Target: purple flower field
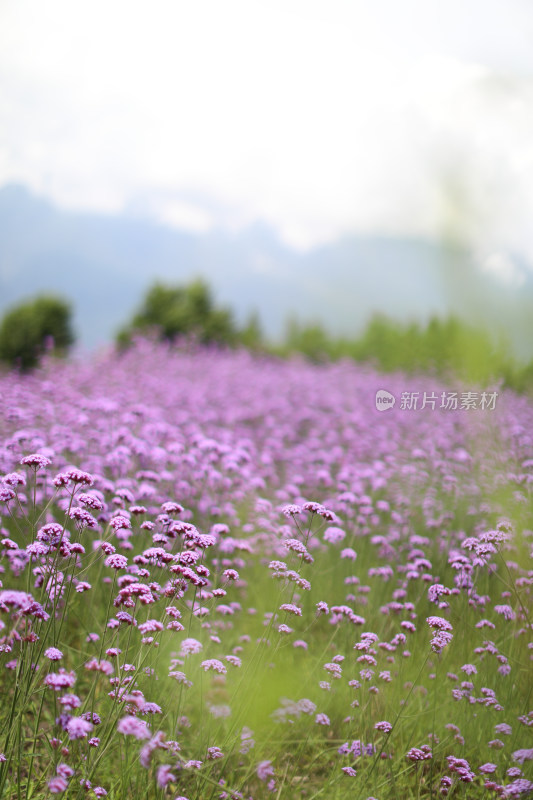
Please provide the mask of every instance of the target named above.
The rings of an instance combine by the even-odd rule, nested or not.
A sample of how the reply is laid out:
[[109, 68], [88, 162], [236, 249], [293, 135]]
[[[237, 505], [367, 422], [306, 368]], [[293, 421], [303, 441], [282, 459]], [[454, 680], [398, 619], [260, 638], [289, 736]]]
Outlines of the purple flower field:
[[[141, 341], [128, 352], [66, 362], [49, 362], [32, 375], [1, 374], [0, 470], [1, 584], [0, 591], [0, 798], [166, 798], [180, 800], [291, 798], [355, 799], [528, 797], [533, 791], [533, 507], [533, 403], [497, 387], [443, 386], [432, 377], [383, 376], [347, 361], [323, 366], [189, 346], [178, 348]], [[462, 409], [443, 402], [451, 391], [494, 393], [492, 405], [464, 403]], [[399, 401], [386, 411], [376, 410], [376, 391], [392, 393]], [[404, 392], [435, 396], [433, 404], [399, 402]]]

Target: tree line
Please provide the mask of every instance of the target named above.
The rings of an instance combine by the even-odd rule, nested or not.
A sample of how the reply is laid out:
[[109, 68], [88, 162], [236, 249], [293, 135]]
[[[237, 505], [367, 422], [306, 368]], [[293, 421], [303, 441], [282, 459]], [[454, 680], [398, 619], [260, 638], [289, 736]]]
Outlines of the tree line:
[[[288, 322], [284, 336], [280, 342], [274, 343], [264, 338], [257, 314], [252, 314], [243, 326], [236, 324], [232, 310], [217, 303], [208, 284], [200, 279], [181, 285], [156, 283], [150, 287], [129, 323], [117, 333], [116, 342], [118, 349], [127, 348], [137, 335], [150, 335], [172, 342], [188, 336], [202, 344], [214, 344], [227, 347], [244, 347], [282, 357], [299, 354], [317, 362], [346, 358], [373, 364], [382, 371], [402, 370], [409, 373], [427, 373], [444, 378], [457, 377], [483, 384], [495, 379], [520, 391], [533, 390], [533, 361], [525, 365], [515, 361], [508, 343], [496, 340], [489, 332], [453, 316], [443, 318], [433, 317], [425, 323], [417, 322], [402, 323], [381, 315], [374, 315], [360, 336], [333, 335], [320, 323], [303, 323], [293, 319]], [[42, 296], [10, 308], [0, 323], [0, 358], [8, 367], [29, 370], [35, 368], [46, 353], [61, 357], [66, 354], [75, 342], [72, 324], [72, 308], [67, 300], [54, 296]]]

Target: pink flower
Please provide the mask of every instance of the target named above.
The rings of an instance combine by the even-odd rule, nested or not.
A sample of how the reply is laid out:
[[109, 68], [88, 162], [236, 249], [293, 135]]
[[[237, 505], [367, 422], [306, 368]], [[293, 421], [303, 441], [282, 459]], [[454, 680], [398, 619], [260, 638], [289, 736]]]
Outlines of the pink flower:
[[157, 770], [157, 783], [160, 788], [163, 789], [170, 783], [176, 781], [176, 777], [171, 771], [170, 765], [164, 764], [159, 766]]
[[151, 734], [146, 722], [130, 715], [120, 718], [117, 728], [118, 732], [124, 735], [131, 735], [138, 739], [149, 739]]
[[57, 661], [63, 659], [63, 654], [58, 648], [52, 647], [48, 647], [44, 652], [44, 656], [53, 661]]

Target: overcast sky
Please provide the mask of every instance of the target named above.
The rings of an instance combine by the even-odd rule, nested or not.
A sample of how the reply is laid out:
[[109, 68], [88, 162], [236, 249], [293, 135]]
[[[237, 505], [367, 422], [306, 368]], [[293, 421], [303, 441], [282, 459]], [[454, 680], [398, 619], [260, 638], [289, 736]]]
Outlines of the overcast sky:
[[514, 279], [507, 254], [514, 250], [533, 260], [533, 1], [524, 0], [141, 0], [0, 0], [0, 185], [17, 180], [66, 208], [145, 214], [174, 225], [200, 231], [219, 225], [234, 230], [260, 219], [273, 226], [285, 242], [303, 249], [350, 232], [437, 236], [447, 232], [466, 240], [486, 258], [487, 267]]

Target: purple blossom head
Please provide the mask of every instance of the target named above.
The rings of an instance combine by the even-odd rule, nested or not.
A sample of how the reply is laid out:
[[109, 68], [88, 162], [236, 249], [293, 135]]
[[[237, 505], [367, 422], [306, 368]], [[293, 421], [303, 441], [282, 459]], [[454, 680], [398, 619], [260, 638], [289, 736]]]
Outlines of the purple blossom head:
[[137, 739], [149, 739], [151, 735], [147, 723], [143, 720], [141, 720], [134, 716], [129, 715], [120, 719], [117, 726], [118, 732], [127, 735], [133, 736]]
[[52, 661], [58, 661], [63, 658], [63, 654], [58, 648], [54, 647], [48, 647], [44, 652], [45, 657]]
[[21, 459], [20, 464], [34, 468], [35, 470], [44, 469], [52, 464], [51, 460], [46, 456], [42, 454], [37, 453], [33, 453]]
[[92, 723], [81, 717], [71, 717], [68, 722], [66, 728], [67, 731], [71, 740], [84, 738], [91, 732], [93, 727]]

